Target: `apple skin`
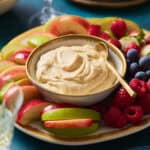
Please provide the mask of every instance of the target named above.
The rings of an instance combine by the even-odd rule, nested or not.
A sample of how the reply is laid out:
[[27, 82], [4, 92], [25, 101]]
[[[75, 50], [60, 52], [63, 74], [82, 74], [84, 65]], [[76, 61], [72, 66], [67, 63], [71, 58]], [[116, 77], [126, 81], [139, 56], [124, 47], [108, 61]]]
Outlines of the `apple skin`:
[[30, 54], [30, 52], [24, 51], [19, 51], [15, 53], [14, 53], [9, 60], [21, 65], [25, 65], [27, 59]]
[[53, 20], [47, 23], [45, 27], [47, 31], [57, 36], [68, 34], [87, 34], [88, 32], [89, 24], [87, 20], [79, 16], [64, 15], [64, 16], [57, 17]]
[[5, 70], [13, 66], [17, 66], [16, 65], [15, 63], [8, 60], [0, 60], [0, 73]]
[[47, 101], [39, 99], [34, 99], [32, 100], [31, 100], [23, 105], [19, 111], [17, 117], [16, 122], [22, 125], [27, 125], [31, 123], [33, 121], [40, 119], [40, 115], [42, 110], [48, 105], [50, 104]]
[[93, 123], [93, 119], [89, 118], [85, 118], [87, 119], [76, 119], [64, 120], [50, 121], [46, 121], [44, 122], [44, 126], [48, 128], [83, 128], [91, 126]]
[[32, 85], [32, 84], [28, 78], [24, 78], [19, 80], [18, 80], [15, 82], [16, 84], [21, 86], [26, 85]]
[[24, 66], [14, 66], [12, 67], [11, 67], [7, 69], [0, 74], [0, 90], [7, 82], [12, 81], [16, 81], [21, 79], [27, 77], [26, 73], [25, 68]]
[[49, 128], [43, 127], [44, 129], [52, 134], [54, 134], [54, 136], [56, 136], [68, 138], [77, 138], [85, 136], [92, 133], [96, 132], [100, 127], [99, 123], [93, 123], [91, 126], [83, 128], [62, 128], [64, 129], [60, 128]]
[[41, 118], [42, 121], [59, 120], [64, 120], [75, 119], [88, 118], [92, 118], [93, 120], [100, 121], [100, 113], [99, 113], [95, 111], [90, 109], [80, 108], [58, 108], [60, 109], [55, 109], [42, 113]]
[[50, 111], [54, 109], [65, 108], [75, 108], [80, 107], [72, 104], [62, 103], [51, 103], [51, 104], [44, 108], [42, 112], [42, 114], [46, 112]]
[[[25, 86], [20, 86], [21, 89], [23, 93], [24, 99], [23, 103], [25, 103], [31, 100], [32, 99], [36, 99], [40, 97], [40, 95], [36, 87], [31, 85], [23, 85]], [[7, 107], [9, 108], [10, 105], [11, 107], [12, 102], [12, 98], [14, 94], [14, 91], [16, 91], [16, 86], [14, 85], [11, 87], [10, 87], [4, 95], [4, 99]]]

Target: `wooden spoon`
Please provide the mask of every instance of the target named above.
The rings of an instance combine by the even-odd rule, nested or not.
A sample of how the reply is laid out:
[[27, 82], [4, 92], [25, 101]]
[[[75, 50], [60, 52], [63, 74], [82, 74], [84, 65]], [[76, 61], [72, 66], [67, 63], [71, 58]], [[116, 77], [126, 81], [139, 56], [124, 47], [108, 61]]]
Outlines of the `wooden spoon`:
[[121, 84], [126, 90], [129, 94], [130, 96], [135, 97], [136, 95], [136, 94], [132, 89], [127, 83], [121, 76], [116, 69], [117, 68], [113, 68], [115, 67], [110, 63], [108, 59], [109, 57], [109, 49], [106, 45], [105, 43], [101, 42], [102, 43], [97, 43], [96, 46], [96, 50], [100, 52], [101, 54], [105, 59], [105, 63], [106, 63], [108, 67], [113, 73], [117, 78]]

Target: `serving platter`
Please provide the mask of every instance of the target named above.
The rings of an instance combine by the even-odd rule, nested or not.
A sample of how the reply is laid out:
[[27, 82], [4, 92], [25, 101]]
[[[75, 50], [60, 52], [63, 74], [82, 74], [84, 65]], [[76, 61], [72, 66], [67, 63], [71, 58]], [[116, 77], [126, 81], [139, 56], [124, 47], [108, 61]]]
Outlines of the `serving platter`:
[[127, 7], [139, 5], [147, 1], [149, 0], [129, 0], [131, 1], [127, 0], [121, 0], [123, 1], [119, 0], [99, 0], [101, 1], [97, 0], [72, 0], [73, 2], [84, 5], [90, 6], [103, 7], [114, 8], [118, 8]]
[[[78, 138], [69, 138], [59, 137], [55, 135], [51, 134], [46, 131], [42, 129], [41, 124], [38, 122], [34, 122], [32, 123], [28, 126], [24, 126], [16, 123], [15, 125], [17, 129], [18, 129], [24, 133], [29, 135], [35, 138], [51, 143], [53, 143], [65, 145], [81, 145], [92, 144], [107, 141], [112, 140], [126, 136], [127, 136], [140, 131], [149, 127], [150, 127], [150, 115], [146, 115], [141, 121], [136, 124], [132, 125], [128, 125], [127, 127], [120, 129], [116, 129], [109, 127], [107, 127], [102, 123], [100, 130], [93, 134], [90, 134], [90, 135]], [[25, 42], [28, 37], [32, 34], [34, 34], [37, 32], [43, 32], [44, 30], [44, 26], [40, 26], [29, 30], [25, 32], [11, 40], [4, 48], [4, 49], [8, 49], [9, 48], [13, 45], [20, 42], [20, 43]], [[97, 23], [99, 19], [100, 18], [97, 18], [93, 19], [89, 19], [90, 22], [94, 24], [95, 22]], [[150, 32], [146, 31], [147, 34], [150, 34], [148, 33]]]

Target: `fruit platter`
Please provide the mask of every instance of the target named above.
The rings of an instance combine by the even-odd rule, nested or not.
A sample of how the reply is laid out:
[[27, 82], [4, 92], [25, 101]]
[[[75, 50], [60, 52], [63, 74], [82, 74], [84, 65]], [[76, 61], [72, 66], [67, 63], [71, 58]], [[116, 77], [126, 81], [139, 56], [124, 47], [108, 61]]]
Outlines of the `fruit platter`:
[[[65, 15], [55, 18], [42, 25], [29, 30], [19, 35], [6, 44], [2, 49], [0, 53], [0, 97], [1, 103], [4, 99], [8, 108], [11, 107], [13, 94], [15, 90], [15, 85], [19, 85], [24, 95], [24, 101], [17, 115], [15, 126], [24, 133], [39, 139], [49, 142], [66, 145], [83, 145], [107, 141], [126, 136], [137, 132], [149, 127], [150, 125], [150, 33], [134, 22], [129, 20], [117, 17], [95, 18], [83, 18], [79, 16]], [[85, 106], [66, 102], [59, 103], [52, 101], [49, 97], [45, 98], [40, 90], [30, 79], [27, 74], [27, 64], [32, 55], [39, 49], [43, 47], [52, 41], [65, 35], [75, 35], [87, 35], [108, 42], [113, 47], [118, 50], [120, 54], [125, 58], [126, 68], [124, 78], [132, 90], [136, 93], [134, 96], [130, 96], [123, 86], [120, 85], [105, 98], [101, 101], [96, 103], [86, 105], [86, 101], [84, 102]], [[58, 88], [51, 88], [52, 90], [57, 89], [56, 91], [63, 89], [67, 91], [65, 94], [73, 94], [85, 92], [84, 85], [82, 81], [81, 91], [76, 88], [72, 88], [70, 84], [68, 92], [63, 86], [65, 85], [59, 84]], [[72, 56], [71, 60], [63, 60], [65, 64], [68, 61], [77, 61], [79, 66], [80, 61], [79, 57], [75, 57], [74, 51], [61, 56], [65, 58], [65, 55]], [[40, 62], [41, 58], [48, 55], [44, 54], [40, 59], [37, 68], [39, 67], [39, 73], [44, 61]], [[89, 60], [97, 59], [97, 57], [90, 53], [86, 52], [86, 55], [90, 55]], [[86, 89], [90, 89], [90, 87], [95, 87], [91, 84], [95, 84], [100, 81], [98, 80], [87, 85]], [[52, 62], [53, 58], [53, 54], [50, 54], [49, 62]], [[103, 83], [103, 84], [107, 83], [107, 78]], [[42, 78], [44, 83], [46, 78]], [[53, 81], [50, 86], [54, 85]], [[92, 52], [92, 48], [88, 49]], [[74, 69], [75, 65], [70, 69]], [[68, 71], [66, 67], [62, 66]], [[65, 82], [67, 85], [67, 82], [65, 78]], [[48, 74], [52, 77], [52, 74]]]

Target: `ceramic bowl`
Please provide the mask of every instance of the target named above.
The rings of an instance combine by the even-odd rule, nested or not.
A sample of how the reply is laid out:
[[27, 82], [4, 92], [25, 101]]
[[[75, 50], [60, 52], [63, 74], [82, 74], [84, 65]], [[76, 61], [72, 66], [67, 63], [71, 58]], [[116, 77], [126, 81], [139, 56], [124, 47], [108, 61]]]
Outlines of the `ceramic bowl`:
[[16, 4], [17, 0], [0, 0], [0, 14], [2, 14], [8, 11], [9, 10]]
[[122, 52], [114, 46], [111, 44], [102, 39], [91, 36], [83, 35], [67, 35], [52, 40], [45, 44], [39, 47], [32, 52], [27, 61], [26, 68], [27, 75], [28, 77], [31, 81], [41, 92], [46, 98], [48, 100], [53, 101], [59, 103], [69, 103], [78, 105], [83, 106], [88, 106], [96, 103], [101, 101], [111, 94], [113, 90], [117, 87], [119, 83], [117, 79], [116, 81], [112, 86], [105, 90], [95, 94], [86, 95], [82, 96], [74, 96], [66, 95], [55, 93], [48, 89], [42, 86], [36, 78], [36, 67], [37, 63], [40, 58], [41, 55], [51, 50], [61, 46], [70, 46], [77, 45], [81, 46], [87, 44], [95, 44], [99, 42], [104, 42], [109, 48], [109, 50], [110, 56], [109, 56], [115, 65], [118, 72], [123, 76], [125, 75], [126, 71], [126, 61], [124, 56]]

